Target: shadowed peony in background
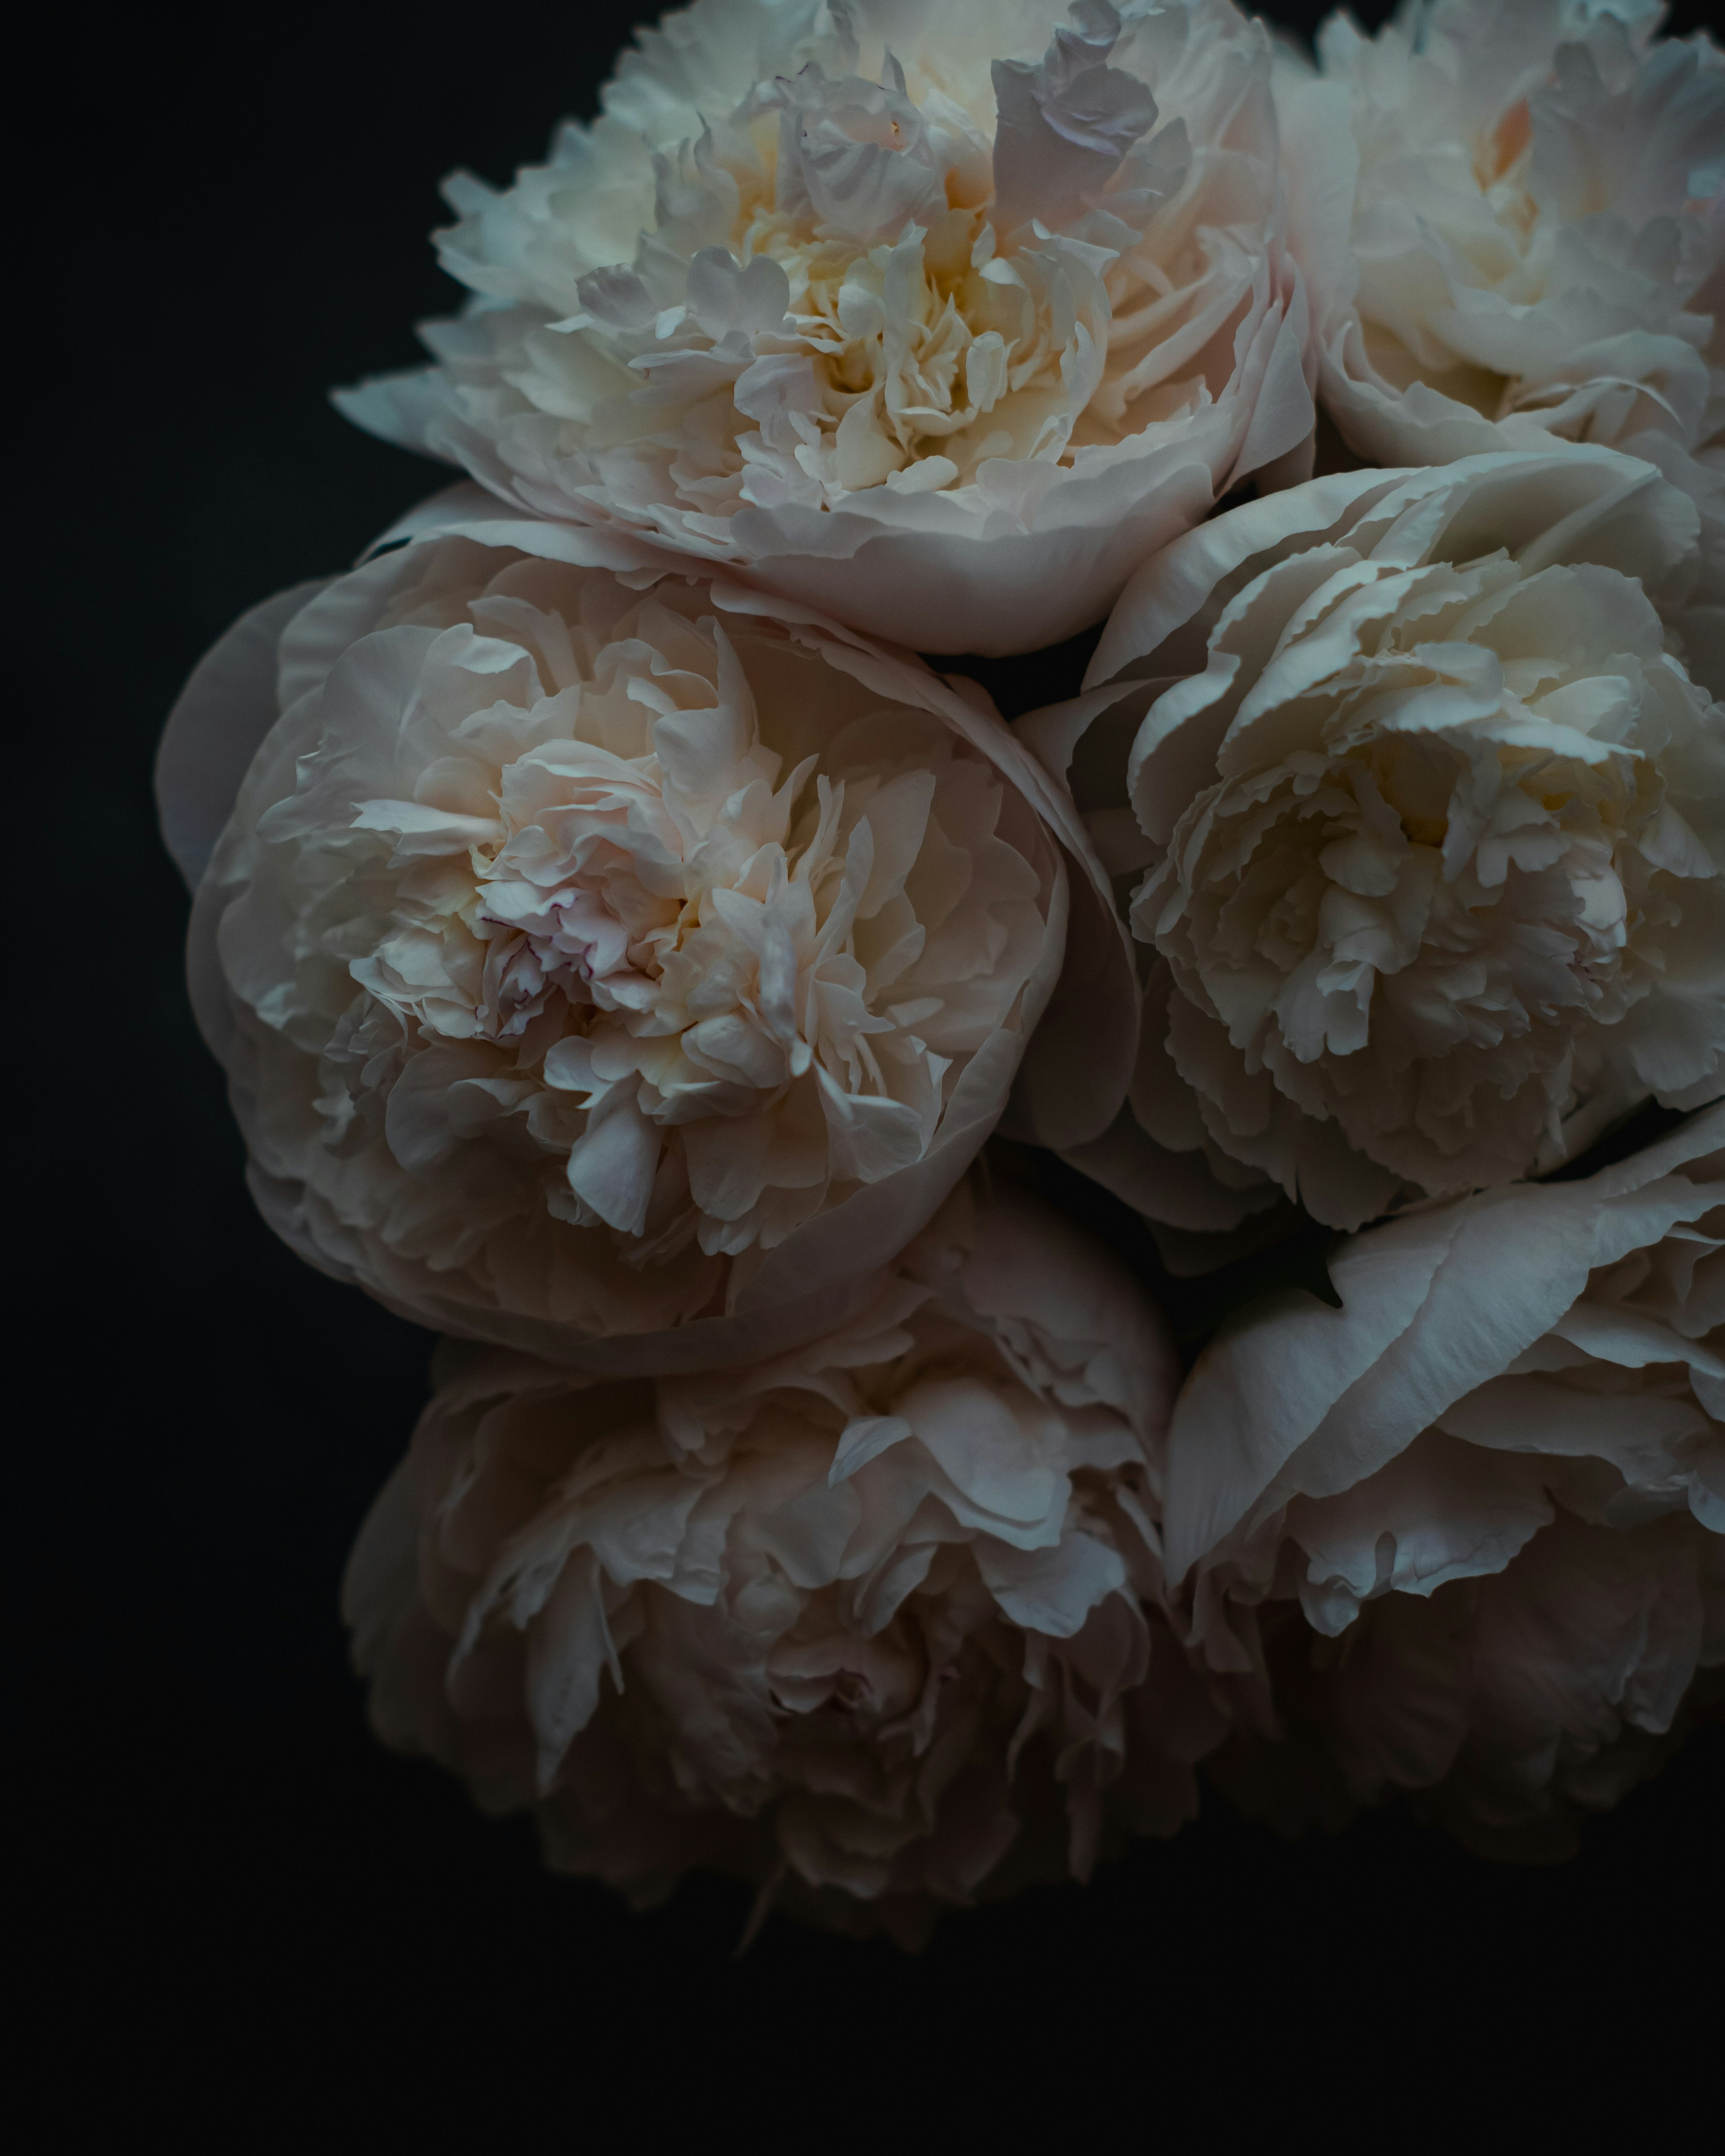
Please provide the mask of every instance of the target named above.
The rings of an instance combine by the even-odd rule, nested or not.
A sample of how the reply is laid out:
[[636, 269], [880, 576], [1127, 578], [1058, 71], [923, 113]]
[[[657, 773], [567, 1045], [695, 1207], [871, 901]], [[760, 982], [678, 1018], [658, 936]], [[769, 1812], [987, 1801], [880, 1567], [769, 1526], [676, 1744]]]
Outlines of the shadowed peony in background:
[[1235, 1739], [1220, 1778], [1235, 1799], [1291, 1827], [1409, 1788], [1471, 1845], [1490, 1854], [1543, 1856], [1570, 1853], [1579, 1815], [1611, 1804], [1666, 1756], [1686, 1722], [1725, 1691], [1725, 1109], [1715, 1106], [1626, 1162], [1575, 1182], [1512, 1188], [1431, 1209], [1349, 1241], [1331, 1260], [1339, 1310], [1294, 1291], [1247, 1308], [1227, 1323], [1186, 1381], [1170, 1446], [1168, 1511], [1168, 1571], [1188, 1583], [1194, 1637], [1214, 1669], [1240, 1672], [1260, 1731]]
[[1725, 638], [1719, 446], [1725, 61], [1707, 36], [1665, 40], [1644, 0], [1410, 4], [1373, 38], [1334, 17], [1311, 58], [1224, 0], [700, 0], [638, 33], [585, 122], [501, 191], [457, 174], [439, 256], [470, 297], [422, 331], [434, 364], [339, 394], [360, 425], [463, 468], [343, 572], [266, 601], [217, 644], [175, 707], [157, 764], [163, 834], [195, 896], [187, 963], [198, 1022], [226, 1071], [261, 1212], [299, 1255], [444, 1337], [433, 1401], [353, 1551], [345, 1606], [378, 1733], [453, 1769], [488, 1810], [531, 1810], [548, 1862], [652, 1904], [696, 1868], [747, 1881], [756, 1912], [919, 1944], [942, 1912], [1065, 1878], [1194, 1815], [1201, 1783], [1290, 1834], [1401, 1793], [1483, 1855], [1556, 1856], [1725, 1698]]
[[978, 1205], [966, 1187], [889, 1271], [850, 1326], [777, 1361], [720, 1375], [598, 1387], [492, 1351], [451, 1352], [411, 1453], [372, 1512], [351, 1564], [345, 1600], [381, 1735], [454, 1766], [488, 1809], [533, 1803], [552, 1866], [602, 1877], [649, 1904], [699, 1863], [757, 1881], [762, 1900], [827, 1925], [921, 1941], [940, 1910], [1090, 1868], [1130, 1831], [1170, 1834], [1197, 1809], [1192, 1765], [1227, 1729], [1167, 1620], [1159, 1542], [1163, 1447], [1178, 1369], [1160, 1314], [1127, 1272], [1057, 1215], [1006, 1189]]

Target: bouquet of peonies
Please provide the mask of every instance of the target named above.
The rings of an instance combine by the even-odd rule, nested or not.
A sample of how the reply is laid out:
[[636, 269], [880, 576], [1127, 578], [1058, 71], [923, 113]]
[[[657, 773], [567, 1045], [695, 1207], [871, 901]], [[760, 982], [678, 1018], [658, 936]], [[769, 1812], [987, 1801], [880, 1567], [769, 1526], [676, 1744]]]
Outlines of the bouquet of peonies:
[[[461, 470], [343, 574], [280, 594], [242, 619], [191, 677], [158, 766], [166, 839], [195, 891], [189, 978], [270, 1225], [308, 1261], [440, 1333], [434, 1398], [352, 1553], [346, 1609], [383, 1738], [444, 1760], [489, 1808], [532, 1807], [550, 1862], [651, 1902], [697, 1866], [752, 1881], [768, 1909], [916, 1942], [942, 1910], [1064, 1875], [1195, 1813], [1197, 1777], [1289, 1830], [1405, 1791], [1483, 1851], [1559, 1854], [1725, 1691], [1725, 55], [1705, 36], [1661, 42], [1652, 0], [1413, 0], [1374, 38], [1333, 17], [1311, 59], [1219, 0], [693, 0], [620, 56], [603, 107], [502, 193], [457, 174], [441, 259], [471, 297], [423, 333], [433, 364], [340, 393], [358, 424]], [[1017, 654], [1068, 694], [1007, 721]]]

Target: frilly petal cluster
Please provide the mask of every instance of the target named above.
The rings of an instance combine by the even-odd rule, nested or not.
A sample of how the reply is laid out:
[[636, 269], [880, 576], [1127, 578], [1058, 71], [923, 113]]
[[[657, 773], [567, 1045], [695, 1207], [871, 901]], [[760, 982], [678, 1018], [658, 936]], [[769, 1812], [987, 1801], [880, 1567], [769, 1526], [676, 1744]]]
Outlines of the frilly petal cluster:
[[1239, 1748], [1226, 1776], [1236, 1794], [1286, 1820], [1412, 1788], [1467, 1841], [1501, 1854], [1563, 1853], [1579, 1812], [1609, 1805], [1660, 1759], [1688, 1709], [1719, 1691], [1725, 1624], [1725, 1106], [1713, 1106], [1630, 1158], [1579, 1181], [1515, 1188], [1425, 1209], [1351, 1240], [1330, 1265], [1339, 1309], [1294, 1291], [1235, 1314], [1189, 1373], [1170, 1436], [1166, 1534], [1170, 1579], [1185, 1575], [1195, 1637], [1213, 1668], [1275, 1681], [1266, 1720], [1285, 1741]]
[[1680, 1109], [1702, 1105], [1725, 1087], [1725, 715], [1681, 630], [1700, 565], [1696, 506], [1650, 465], [1601, 449], [1568, 446], [1475, 457], [1414, 473], [1363, 471], [1316, 480], [1224, 514], [1138, 571], [1106, 629], [1091, 678], [1113, 685], [1023, 723], [1046, 762], [1072, 765], [1101, 850], [1124, 875], [1147, 863], [1129, 908], [1145, 956], [1144, 1025], [1129, 1106], [1106, 1138], [1072, 1157], [1153, 1217], [1203, 1236], [1234, 1229], [1283, 1193], [1325, 1224], [1351, 1229], [1407, 1202], [1495, 1186], [1558, 1166], [1649, 1096]]
[[1078, 0], [1069, 13], [1051, 0], [896, 1], [696, 0], [625, 52], [594, 126], [565, 125], [547, 163], [500, 194], [460, 174], [446, 188], [460, 222], [439, 237], [442, 263], [474, 295], [461, 317], [426, 326], [433, 369], [367, 382], [337, 400], [361, 426], [458, 463], [506, 499], [548, 517], [604, 526], [746, 570], [758, 581], [920, 650], [1006, 652], [1046, 646], [1101, 617], [1133, 560], [1201, 517], [1233, 481], [1307, 454], [1313, 425], [1304, 295], [1285, 244], [1268, 37], [1224, 0]]
[[1123, 1830], [1171, 1833], [1195, 1808], [1191, 1766], [1227, 1729], [1163, 1615], [1158, 1525], [1162, 1449], [1178, 1371], [1163, 1320], [1130, 1276], [1058, 1216], [1009, 1191], [976, 1209], [964, 1185], [850, 1324], [799, 1351], [724, 1374], [598, 1383], [491, 1349], [446, 1350], [438, 1394], [356, 1546], [345, 1604], [380, 1733], [459, 1771], [488, 1809], [534, 1807], [551, 1863], [654, 1902], [696, 1865], [756, 1881], [768, 1902], [824, 1925], [920, 1939], [939, 1912], [1039, 1876], [1081, 1876]]
[[1431, 462], [1559, 439], [1610, 445], [1655, 463], [1701, 505], [1716, 554], [1725, 544], [1725, 485], [1717, 445], [1725, 398], [1725, 59], [1707, 35], [1651, 43], [1664, 8], [1650, 0], [1423, 0], [1368, 38], [1342, 13], [1319, 33], [1317, 73], [1285, 60], [1276, 82], [1292, 210], [1291, 241], [1304, 270], [1312, 311], [1322, 402], [1353, 446], [1379, 464]]
[[[1056, 797], [982, 697], [963, 698], [920, 665], [683, 576], [655, 581], [524, 552], [476, 538], [434, 535], [247, 619], [194, 680], [167, 736], [160, 769], [167, 824], [192, 873], [223, 817], [222, 771], [254, 752], [198, 893], [189, 962], [200, 1023], [227, 1069], [265, 1216], [301, 1255], [424, 1323], [592, 1367], [686, 1368], [768, 1352], [829, 1326], [945, 1199], [997, 1120], [1062, 960], [1070, 899]], [[555, 547], [550, 527], [517, 525], [502, 536]]]

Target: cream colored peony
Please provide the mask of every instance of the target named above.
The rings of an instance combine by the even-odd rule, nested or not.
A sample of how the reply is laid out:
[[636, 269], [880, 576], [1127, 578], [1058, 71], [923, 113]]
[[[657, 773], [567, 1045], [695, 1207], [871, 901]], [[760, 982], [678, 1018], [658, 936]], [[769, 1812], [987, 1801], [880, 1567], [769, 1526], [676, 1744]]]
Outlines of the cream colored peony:
[[1331, 1261], [1339, 1310], [1291, 1292], [1231, 1317], [1189, 1377], [1170, 1437], [1167, 1533], [1169, 1578], [1187, 1574], [1194, 1635], [1215, 1670], [1271, 1680], [1270, 1716], [1285, 1741], [1236, 1747], [1222, 1774], [1232, 1794], [1286, 1823], [1410, 1788], [1476, 1846], [1510, 1856], [1563, 1853], [1579, 1811], [1608, 1805], [1657, 1762], [1688, 1714], [1721, 1692], [1725, 1665], [1725, 1107], [1712, 1106], [1635, 1156], [1579, 1181], [1511, 1188], [1423, 1210], [1349, 1241]]
[[409, 1455], [378, 1499], [351, 1560], [344, 1603], [380, 1734], [400, 1748], [429, 1752], [462, 1774], [488, 1810], [534, 1805], [550, 1861], [653, 1902], [694, 1866], [757, 1881], [762, 1899], [815, 1922], [919, 1941], [940, 1911], [1040, 1876], [1079, 1876], [1127, 1830], [1169, 1834], [1195, 1810], [1191, 1764], [1226, 1728], [1160, 1614], [1159, 1456], [1178, 1373], [1164, 1322], [1129, 1275], [1057, 1214], [1009, 1192], [973, 1213], [963, 1187], [848, 1327], [793, 1354], [733, 1373], [599, 1385], [492, 1350], [450, 1353]]
[[[928, 1220], [994, 1124], [1060, 964], [1070, 904], [1060, 800], [978, 693], [966, 700], [916, 662], [679, 575], [657, 583], [440, 535], [243, 623], [182, 701], [162, 752], [164, 818], [193, 872], [223, 805], [215, 775], [264, 735], [198, 895], [190, 951], [194, 996], [207, 1037], [229, 1070], [259, 1204], [300, 1254], [419, 1321], [594, 1368], [694, 1368], [770, 1351], [836, 1322], [871, 1273]], [[1112, 1113], [1083, 1100], [1111, 1060], [1123, 1087], [1132, 1044], [1106, 1010], [1087, 1024], [1081, 986], [1040, 1087], [1054, 1115]], [[578, 548], [583, 535], [518, 523], [500, 536]], [[1076, 927], [1077, 975], [1095, 966]]]
[[1725, 712], [1686, 664], [1666, 615], [1686, 598], [1697, 567], [1697, 510], [1650, 466], [1601, 449], [1481, 456], [1418, 474], [1358, 472], [1315, 481], [1219, 517], [1139, 571], [1106, 629], [1092, 674], [1116, 685], [1024, 723], [1030, 745], [1058, 766], [1103, 705], [1101, 776], [1135, 813], [1092, 801], [1092, 823], [1116, 866], [1148, 860], [1130, 912], [1147, 960], [1143, 1034], [1129, 1111], [1105, 1140], [1073, 1157], [1149, 1214], [1191, 1230], [1227, 1230], [1284, 1192], [1325, 1224], [1351, 1229], [1413, 1199], [1491, 1187], [1558, 1166], [1647, 1096], [1688, 1108], [1725, 1090]]
[[1319, 73], [1291, 62], [1279, 69], [1277, 88], [1293, 208], [1291, 240], [1307, 280], [1319, 357], [1321, 399], [1351, 444], [1380, 464], [1436, 463], [1496, 449], [1538, 447], [1556, 438], [1611, 445], [1653, 462], [1698, 501], [1714, 552], [1725, 553], [1725, 482], [1718, 439], [1725, 416], [1725, 57], [1703, 32], [1685, 41], [1651, 42], [1664, 8], [1650, 0], [1414, 0], [1371, 39], [1339, 13], [1318, 34]]
[[446, 190], [461, 222], [439, 238], [442, 262], [475, 295], [459, 319], [426, 326], [433, 370], [369, 382], [337, 402], [371, 432], [456, 461], [504, 497], [544, 515], [639, 533], [749, 573], [870, 633], [927, 650], [1015, 652], [1055, 643], [1101, 617], [1135, 560], [1201, 517], [1244, 475], [1296, 476], [1312, 432], [1304, 297], [1285, 249], [1267, 35], [1224, 0], [1079, 0], [1068, 13], [1054, 0], [695, 0], [623, 54], [597, 124], [562, 127], [549, 161], [499, 195], [464, 173]]

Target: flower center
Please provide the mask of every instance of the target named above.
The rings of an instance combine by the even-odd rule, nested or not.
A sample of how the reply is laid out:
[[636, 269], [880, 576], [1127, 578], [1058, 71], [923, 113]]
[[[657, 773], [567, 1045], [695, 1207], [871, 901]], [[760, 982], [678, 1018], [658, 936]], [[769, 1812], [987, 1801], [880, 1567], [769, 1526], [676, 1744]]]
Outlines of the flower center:
[[[608, 402], [590, 440], [595, 459], [619, 458], [614, 476], [655, 467], [704, 536], [723, 537], [723, 521], [746, 505], [820, 506], [881, 484], [917, 493], [968, 483], [985, 459], [1061, 459], [1102, 378], [1111, 319], [1106, 249], [1060, 236], [1081, 204], [1061, 203], [1051, 232], [1033, 223], [1026, 204], [997, 206], [989, 140], [972, 116], [938, 90], [914, 103], [896, 69], [889, 84], [828, 78], [816, 67], [766, 86], [661, 188], [655, 249], [635, 270], [598, 271], [582, 281], [583, 329], [643, 386]], [[1132, 128], [1154, 117], [1147, 92]]]
[[[1476, 137], [1473, 151], [1472, 172], [1481, 193], [1489, 198], [1528, 148], [1532, 139], [1532, 122], [1528, 100], [1524, 96], [1503, 113]], [[1527, 200], [1523, 191], [1517, 190], [1522, 202]]]

